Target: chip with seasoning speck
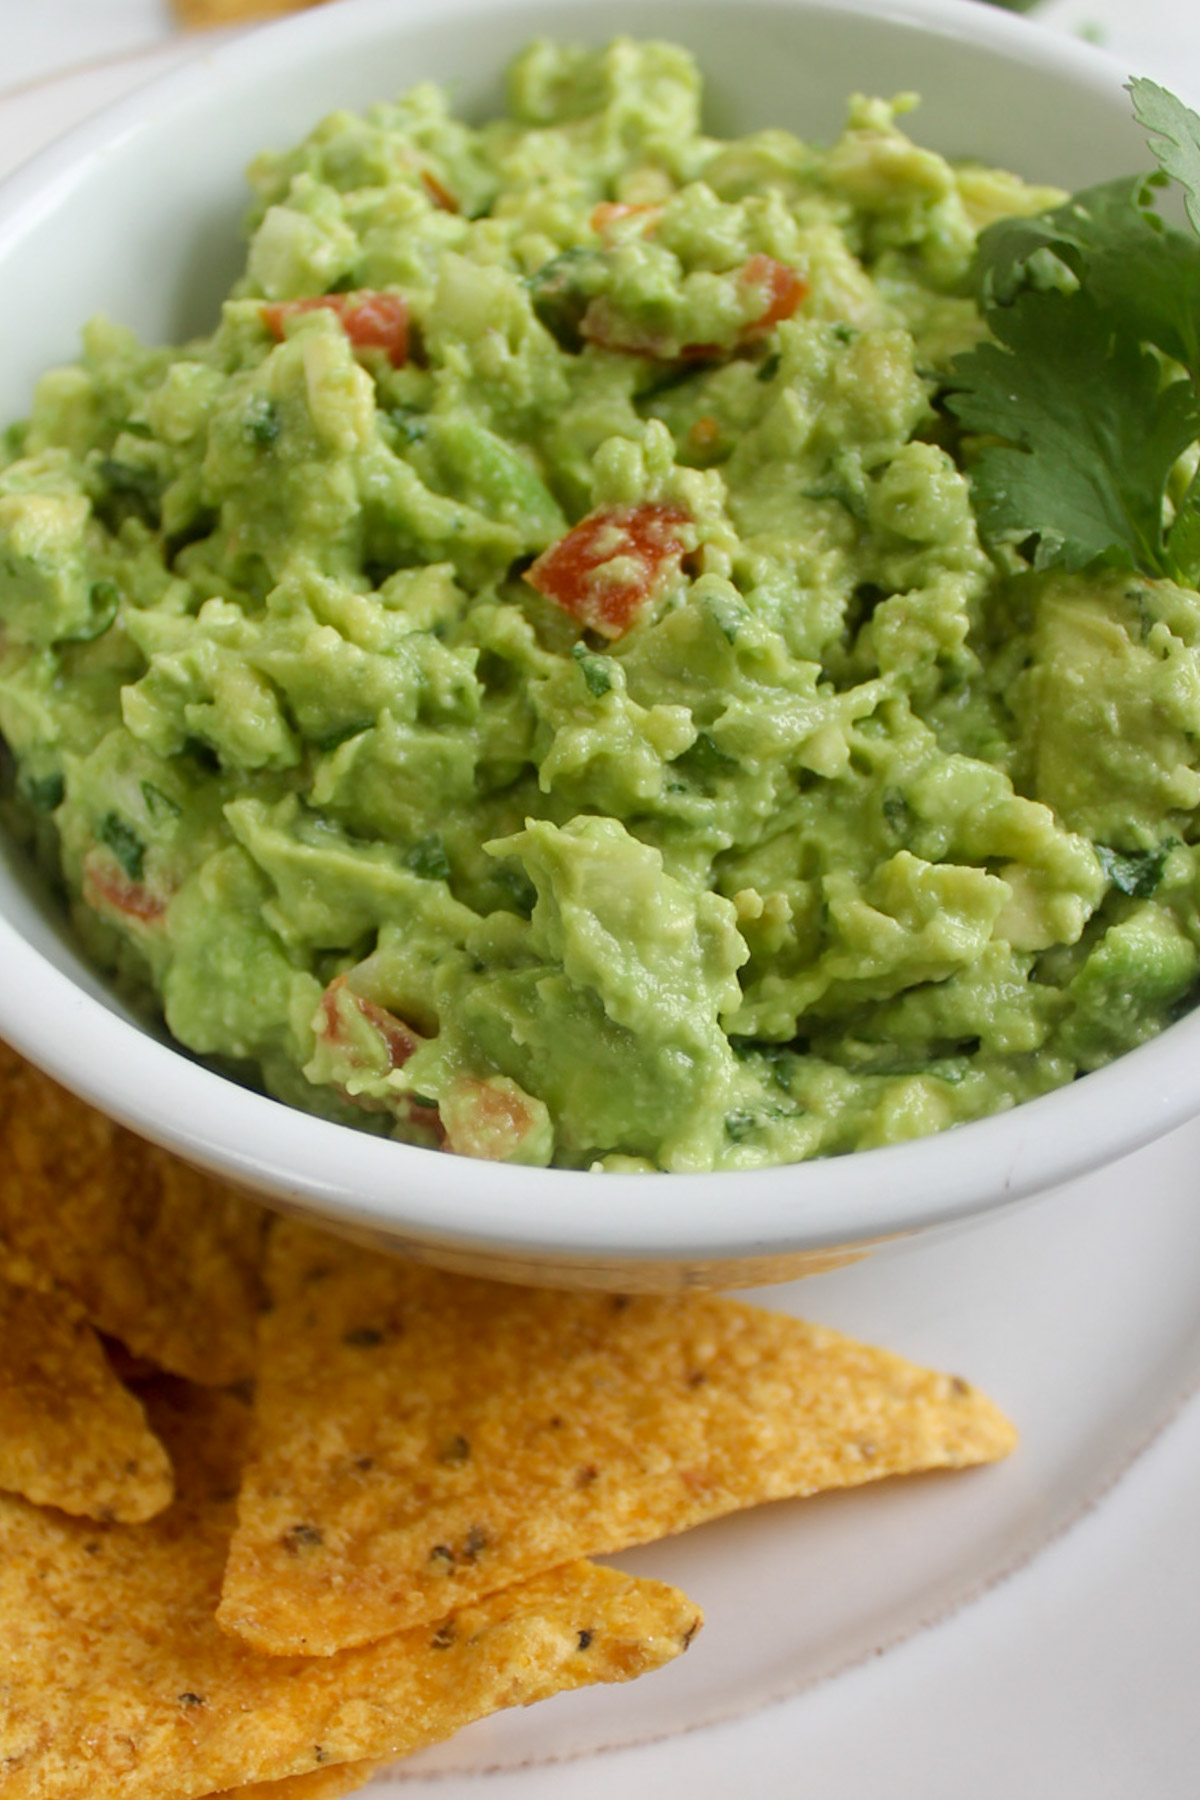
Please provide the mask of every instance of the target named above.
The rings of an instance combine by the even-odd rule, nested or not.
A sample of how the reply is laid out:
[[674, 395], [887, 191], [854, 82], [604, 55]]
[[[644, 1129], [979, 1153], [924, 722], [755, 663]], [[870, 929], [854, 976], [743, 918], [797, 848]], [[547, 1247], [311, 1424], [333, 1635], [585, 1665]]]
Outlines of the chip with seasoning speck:
[[609, 1554], [757, 1503], [919, 1471], [992, 1461], [1013, 1448], [1015, 1431], [977, 1389], [819, 1327], [713, 1295], [629, 1297], [521, 1288], [451, 1275], [332, 1239], [292, 1220], [274, 1228], [267, 1270], [272, 1305], [262, 1322], [256, 1402], [257, 1447], [246, 1469], [219, 1616], [223, 1625], [261, 1650], [323, 1655], [416, 1624], [577, 1555]]
[[[685, 1648], [701, 1618], [695, 1605], [673, 1588], [579, 1562], [460, 1610], [452, 1643], [436, 1648], [427, 1625], [337, 1656], [303, 1659], [260, 1656], [218, 1628], [213, 1611], [233, 1522], [238, 1476], [251, 1422], [248, 1406], [231, 1395], [159, 1380], [145, 1391], [148, 1415], [176, 1465], [177, 1500], [155, 1519], [140, 1526], [98, 1526], [0, 1494], [0, 1666], [4, 1671], [0, 1753], [5, 1800], [80, 1800], [82, 1771], [88, 1800], [186, 1800], [266, 1782], [291, 1781], [345, 1765], [383, 1764], [450, 1735], [475, 1717], [595, 1682], [628, 1679], [668, 1662]], [[330, 1787], [311, 1784], [281, 1792], [289, 1800], [327, 1795]], [[578, 1654], [579, 1632], [593, 1633], [589, 1654]]]

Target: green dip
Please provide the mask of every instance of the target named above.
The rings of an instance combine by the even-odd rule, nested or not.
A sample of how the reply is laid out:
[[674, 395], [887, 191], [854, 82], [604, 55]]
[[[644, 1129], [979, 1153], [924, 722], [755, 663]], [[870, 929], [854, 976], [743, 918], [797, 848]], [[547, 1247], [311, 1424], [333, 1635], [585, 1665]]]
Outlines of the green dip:
[[1033, 574], [1018, 552], [981, 549], [957, 427], [932, 404], [940, 370], [983, 332], [962, 282], [981, 225], [1056, 198], [1000, 173], [951, 165], [895, 128], [896, 105], [853, 99], [844, 135], [823, 152], [778, 129], [726, 144], [700, 133], [697, 71], [679, 48], [619, 40], [600, 53], [535, 43], [510, 72], [510, 116], [476, 129], [454, 120], [437, 89], [322, 122], [299, 148], [255, 163], [247, 267], [211, 339], [153, 350], [103, 319], [88, 326], [79, 364], [47, 374], [0, 462], [0, 728], [11, 752], [12, 812], [62, 878], [85, 946], [193, 1052], [289, 1103], [408, 1142], [525, 1163], [683, 1171], [756, 1167], [908, 1139], [1009, 1107], [1097, 1067], [1161, 1029], [1190, 1000], [1200, 960], [1196, 815], [1200, 792], [1200, 595], [1140, 576]]

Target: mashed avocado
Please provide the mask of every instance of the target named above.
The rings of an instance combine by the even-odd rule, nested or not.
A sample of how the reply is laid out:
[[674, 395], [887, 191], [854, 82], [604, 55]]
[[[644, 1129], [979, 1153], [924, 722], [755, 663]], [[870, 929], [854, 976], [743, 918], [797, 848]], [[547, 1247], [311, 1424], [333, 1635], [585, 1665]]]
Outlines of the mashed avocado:
[[529, 1163], [680, 1170], [759, 1166], [898, 1141], [1002, 1109], [1093, 1069], [1160, 1029], [1190, 1000], [1200, 964], [1200, 595], [1161, 579], [1032, 571], [1017, 549], [985, 554], [969, 498], [969, 442], [937, 401], [940, 371], [984, 331], [962, 282], [981, 225], [1056, 198], [994, 171], [952, 166], [897, 130], [894, 105], [854, 99], [843, 136], [823, 152], [778, 129], [723, 143], [701, 133], [697, 72], [681, 49], [619, 40], [600, 53], [533, 44], [510, 72], [510, 116], [477, 129], [454, 120], [437, 89], [322, 122], [299, 148], [255, 163], [247, 267], [211, 339], [151, 350], [111, 322], [90, 324], [79, 364], [47, 374], [0, 461], [0, 729], [11, 753], [15, 811], [64, 880], [76, 927], [96, 959], [159, 1009], [180, 1044], [288, 1102], [416, 1144]]

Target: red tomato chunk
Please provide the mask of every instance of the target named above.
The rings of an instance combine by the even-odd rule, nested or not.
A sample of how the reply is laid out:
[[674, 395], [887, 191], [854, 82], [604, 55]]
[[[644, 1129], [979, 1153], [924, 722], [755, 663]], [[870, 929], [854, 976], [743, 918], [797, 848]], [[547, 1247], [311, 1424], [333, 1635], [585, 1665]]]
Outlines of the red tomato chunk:
[[339, 1009], [344, 999], [348, 1000], [378, 1033], [384, 1042], [391, 1069], [402, 1067], [420, 1046], [423, 1040], [405, 1021], [376, 1003], [350, 990], [345, 976], [338, 976], [330, 983], [322, 995], [321, 1008], [324, 1020], [321, 1033], [328, 1041], [341, 1044], [346, 1041]]
[[85, 901], [96, 910], [113, 912], [146, 925], [157, 923], [166, 913], [167, 899], [153, 893], [142, 883], [131, 880], [109, 865], [102, 855], [89, 852], [84, 861], [83, 876], [83, 890]]
[[400, 295], [372, 290], [361, 290], [343, 294], [332, 294], [265, 304], [259, 309], [264, 324], [276, 339], [282, 341], [285, 334], [285, 322], [292, 317], [320, 309], [332, 311], [339, 319], [351, 343], [357, 348], [376, 348], [385, 351], [394, 367], [404, 366], [408, 355], [409, 320], [406, 300]]
[[643, 505], [600, 509], [588, 515], [539, 557], [525, 573], [526, 581], [592, 631], [612, 640], [630, 628], [643, 606], [681, 559], [686, 549], [678, 528], [691, 522], [687, 514], [675, 505], [647, 503]]
[[[716, 361], [728, 357], [734, 348], [754, 342], [777, 324], [793, 316], [810, 291], [808, 281], [793, 269], [766, 254], [755, 254], [737, 272], [737, 282], [761, 295], [762, 311], [742, 327], [733, 346], [712, 342], [694, 342], [673, 346], [666, 337], [622, 317], [604, 296], [590, 301], [579, 327], [584, 338], [604, 349], [624, 354], [642, 355], [668, 361]], [[611, 207], [613, 215], [639, 209]], [[593, 225], [600, 230], [596, 222], [604, 203], [593, 213]]]
[[740, 280], [745, 284], [762, 288], [766, 304], [763, 313], [744, 329], [743, 336], [754, 336], [793, 316], [810, 291], [808, 282], [792, 268], [765, 254], [756, 254], [749, 259], [740, 271]]
[[649, 229], [653, 229], [653, 218], [659, 214], [661, 209], [658, 205], [647, 203], [600, 202], [596, 205], [591, 216], [592, 230], [601, 235], [605, 234], [614, 223], [626, 218], [641, 215], [654, 215], [649, 221]]
[[456, 1080], [448, 1109], [452, 1123], [444, 1126], [446, 1146], [456, 1153], [484, 1160], [505, 1161], [528, 1135], [534, 1122], [533, 1110], [520, 1094], [472, 1076], [463, 1075]]

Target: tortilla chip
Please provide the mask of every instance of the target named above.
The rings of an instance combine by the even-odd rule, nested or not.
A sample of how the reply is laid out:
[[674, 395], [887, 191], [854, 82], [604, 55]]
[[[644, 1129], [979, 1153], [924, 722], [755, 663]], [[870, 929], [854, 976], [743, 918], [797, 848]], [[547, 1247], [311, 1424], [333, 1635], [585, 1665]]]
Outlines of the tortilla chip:
[[387, 1762], [449, 1735], [472, 1718], [593, 1682], [625, 1679], [665, 1663], [685, 1648], [699, 1621], [696, 1607], [674, 1589], [580, 1563], [496, 1596], [441, 1623], [325, 1659], [265, 1658], [218, 1629], [213, 1615], [233, 1519], [238, 1470], [250, 1421], [249, 1407], [231, 1395], [159, 1382], [146, 1405], [176, 1464], [178, 1500], [160, 1518], [139, 1527], [89, 1525], [0, 1496], [0, 1755], [5, 1800], [183, 1800], [251, 1784], [284, 1780], [345, 1763]]
[[220, 1796], [214, 1796], [212, 1800], [340, 1800], [341, 1796], [358, 1791], [369, 1783], [375, 1771], [375, 1764], [348, 1764], [317, 1769], [308, 1774], [287, 1778], [278, 1782], [258, 1783], [226, 1791]]
[[205, 28], [234, 25], [305, 9], [314, 5], [322, 4], [324, 0], [173, 0], [174, 11], [182, 24], [194, 28]]
[[1004, 1455], [1015, 1442], [1014, 1430], [990, 1402], [965, 1384], [810, 1324], [710, 1295], [624, 1297], [518, 1288], [444, 1273], [363, 1249], [283, 1220], [273, 1230], [267, 1280], [274, 1300], [260, 1330], [256, 1449], [246, 1469], [219, 1620], [265, 1652], [322, 1655], [416, 1623], [575, 1556], [614, 1552], [760, 1502], [916, 1471], [984, 1462]]
[[148, 1427], [142, 1406], [115, 1376], [94, 1333], [75, 1308], [64, 1300], [15, 1287], [0, 1279], [0, 1488], [22, 1494], [37, 1504], [58, 1507], [68, 1513], [131, 1523], [147, 1520], [170, 1503], [173, 1485], [171, 1469], [164, 1449]]
[[92, 1324], [158, 1366], [201, 1383], [223, 1385], [251, 1374], [266, 1212], [228, 1187], [113, 1123], [0, 1044], [0, 1274], [21, 1285], [60, 1286], [74, 1298]]

